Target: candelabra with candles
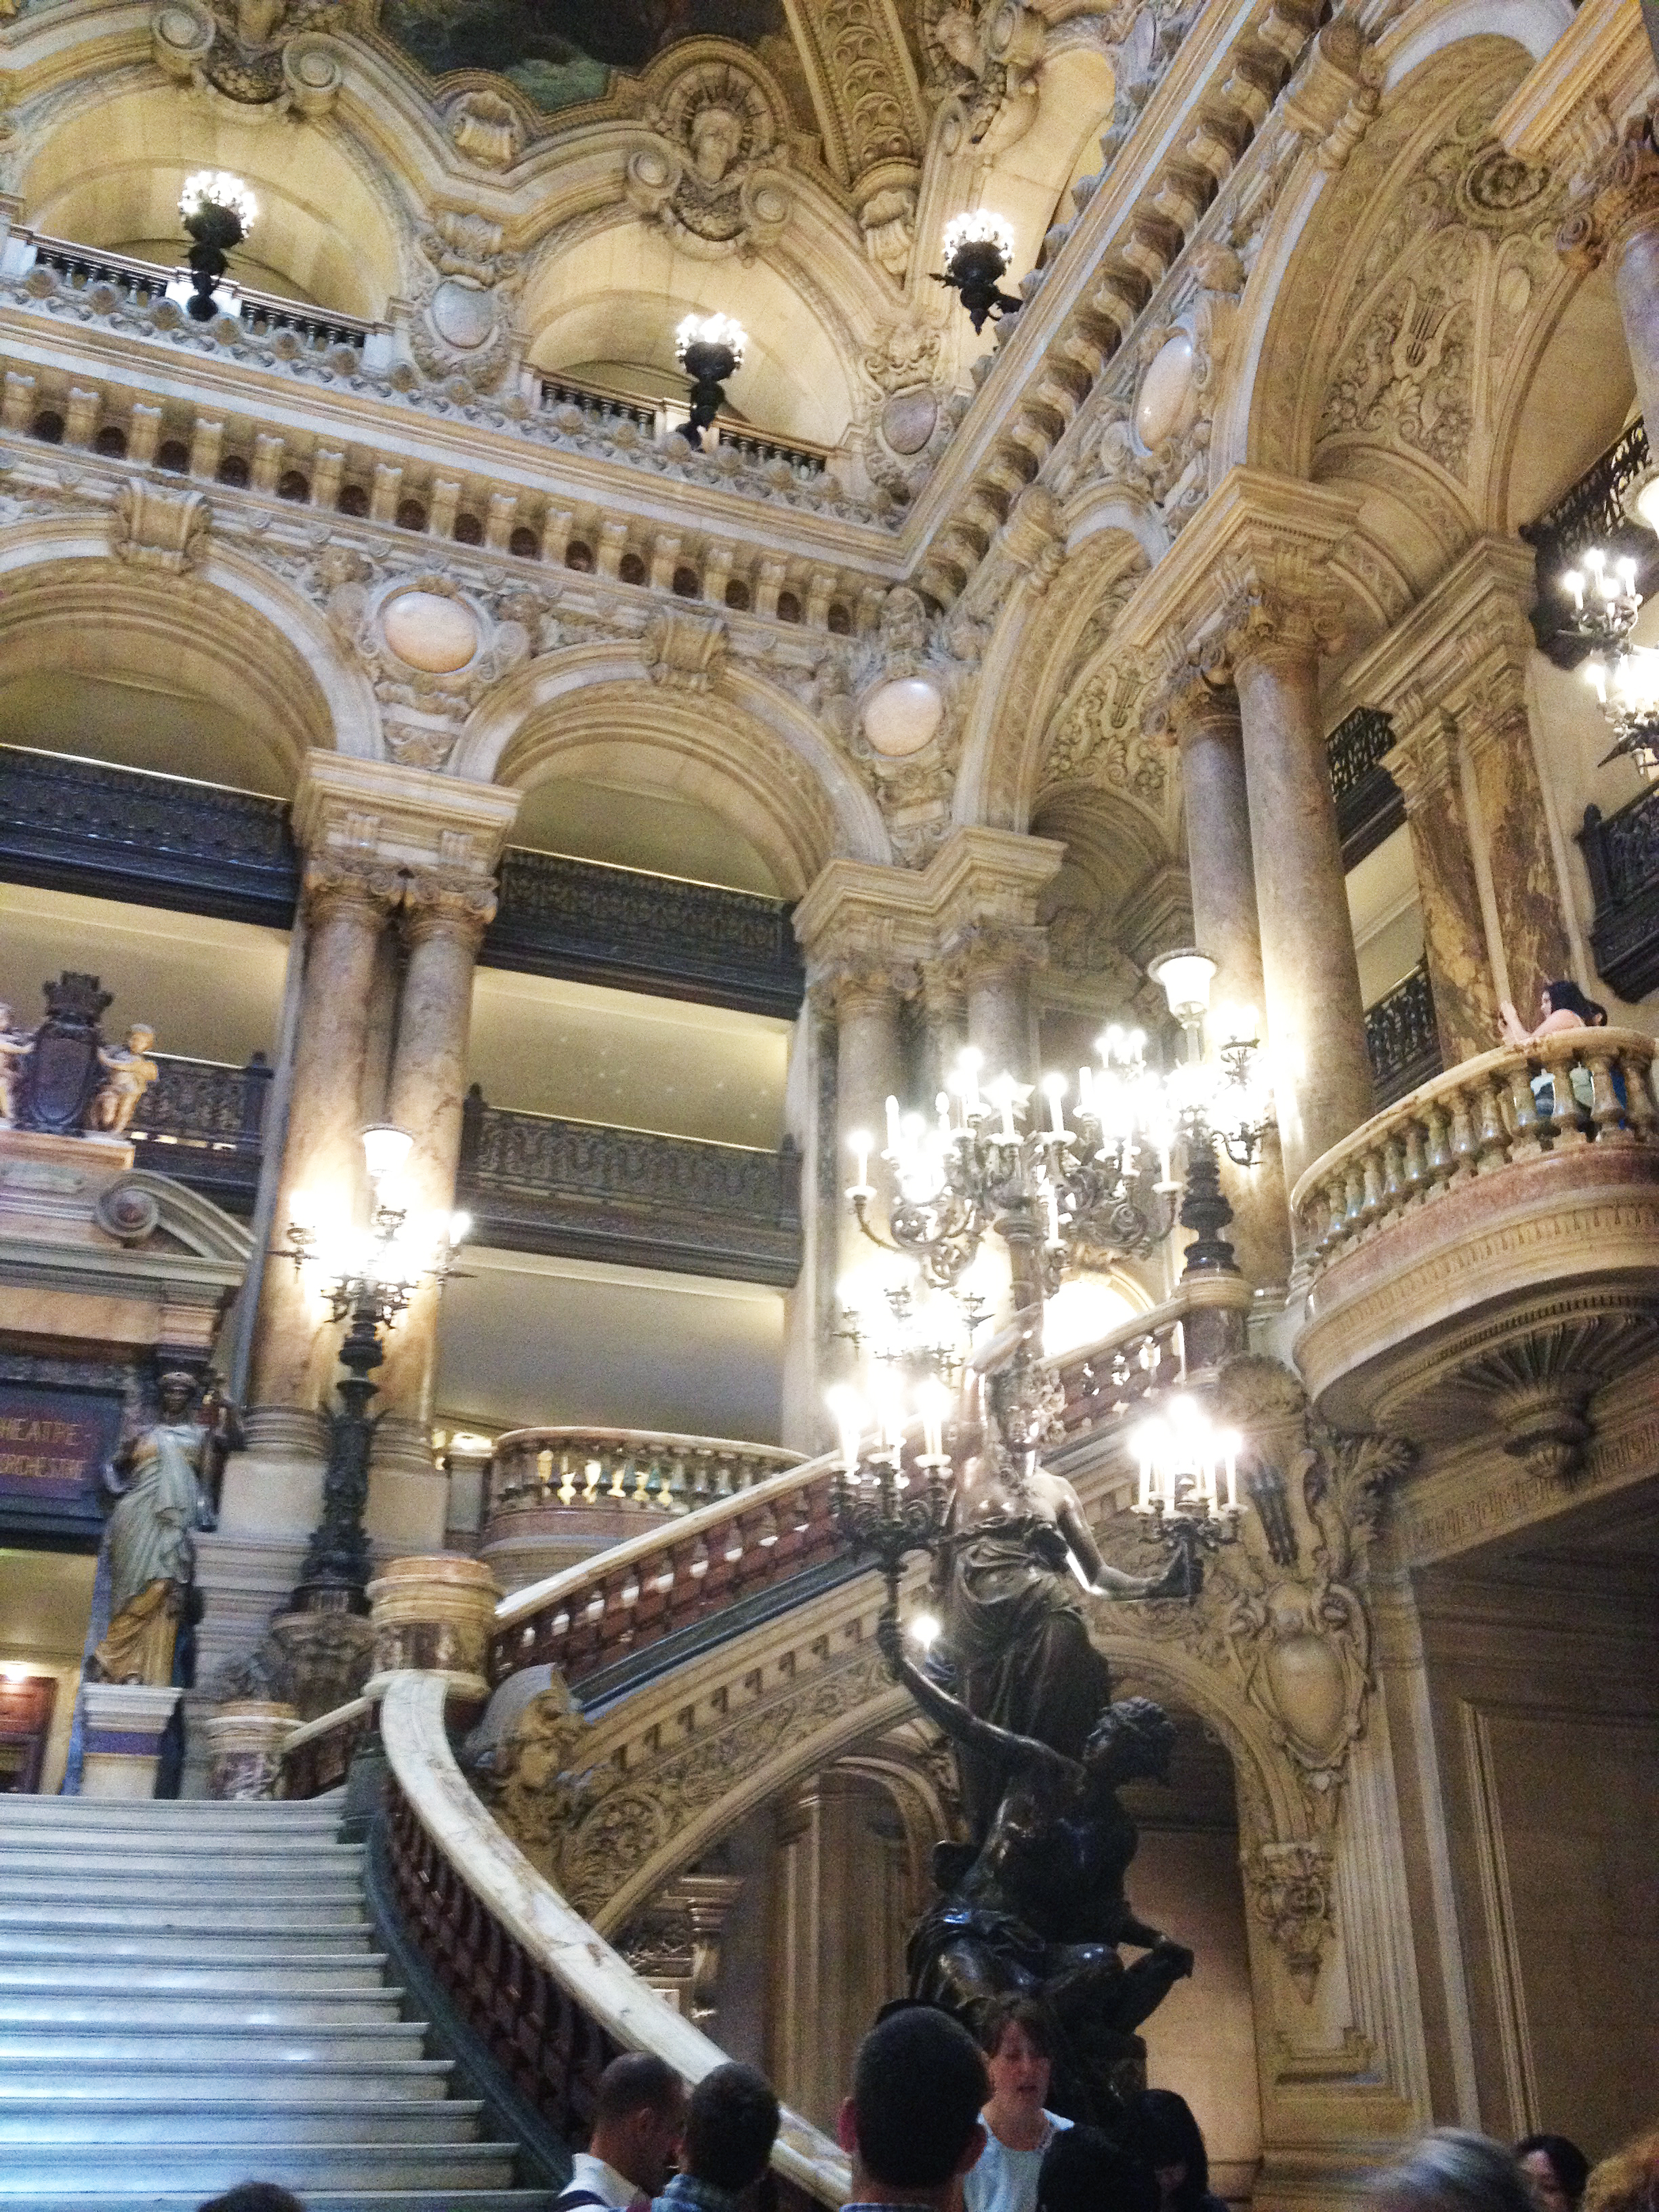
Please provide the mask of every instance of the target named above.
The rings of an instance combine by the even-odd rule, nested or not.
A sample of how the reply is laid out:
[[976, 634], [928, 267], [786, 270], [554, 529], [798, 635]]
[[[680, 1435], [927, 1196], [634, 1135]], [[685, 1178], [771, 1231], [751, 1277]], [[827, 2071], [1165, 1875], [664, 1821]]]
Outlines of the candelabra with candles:
[[192, 297], [185, 303], [187, 315], [198, 321], [210, 321], [219, 311], [214, 295], [218, 283], [227, 271], [227, 253], [243, 242], [258, 215], [255, 196], [245, 183], [229, 172], [200, 171], [185, 179], [179, 204], [185, 228], [194, 241], [186, 258], [191, 270]]
[[1150, 1537], [1177, 1564], [1183, 1594], [1188, 1602], [1194, 1601], [1203, 1587], [1203, 1554], [1235, 1541], [1243, 1504], [1239, 1495], [1237, 1459], [1242, 1440], [1235, 1431], [1216, 1427], [1200, 1402], [1189, 1395], [1172, 1394], [1162, 1412], [1141, 1424], [1133, 1441], [1139, 1473], [1134, 1510], [1152, 1522]]
[[706, 315], [690, 314], [678, 325], [675, 337], [676, 357], [692, 382], [688, 420], [678, 428], [692, 447], [702, 447], [703, 431], [712, 426], [726, 400], [725, 382], [741, 365], [748, 342], [745, 331], [732, 318], [717, 313]]
[[992, 211], [983, 209], [957, 216], [946, 223], [941, 240], [946, 266], [933, 279], [957, 291], [976, 334], [981, 332], [986, 319], [1019, 312], [1024, 300], [997, 289], [1012, 260], [1016, 245], [1010, 224]]
[[1650, 773], [1659, 767], [1659, 651], [1633, 645], [1632, 636], [1644, 599], [1636, 587], [1637, 563], [1630, 556], [1611, 560], [1601, 549], [1592, 547], [1584, 555], [1584, 568], [1568, 570], [1561, 580], [1574, 605], [1575, 620], [1564, 635], [1589, 647], [1583, 668], [1616, 738], [1600, 765], [1626, 757]]
[[309, 1266], [322, 1270], [318, 1289], [333, 1322], [349, 1323], [338, 1355], [347, 1376], [336, 1386], [341, 1407], [330, 1413], [330, 1449], [324, 1482], [321, 1517], [310, 1541], [294, 1601], [300, 1611], [366, 1613], [370, 1560], [363, 1521], [375, 1419], [368, 1408], [378, 1388], [369, 1377], [384, 1359], [380, 1332], [393, 1326], [426, 1279], [444, 1283], [454, 1271], [454, 1254], [471, 1228], [470, 1217], [459, 1212], [416, 1221], [393, 1200], [394, 1180], [408, 1158], [414, 1139], [404, 1130], [384, 1124], [364, 1128], [361, 1136], [374, 1202], [365, 1227], [326, 1240], [318, 1223], [315, 1202], [296, 1192], [281, 1255], [291, 1259], [297, 1274]]
[[[1265, 1134], [1269, 1105], [1258, 1079], [1258, 1024], [1249, 1011], [1220, 1016], [1216, 1054], [1206, 1060], [1202, 1038], [1215, 963], [1186, 948], [1152, 963], [1186, 1040], [1182, 1062], [1164, 1075], [1147, 1069], [1142, 1033], [1113, 1027], [1099, 1040], [1100, 1068], [1082, 1068], [1070, 1115], [1064, 1077], [1044, 1078], [1047, 1117], [1029, 1113], [1033, 1089], [1004, 1073], [981, 1088], [980, 1054], [963, 1052], [931, 1120], [888, 1099], [886, 1142], [880, 1157], [890, 1176], [884, 1234], [877, 1219], [870, 1138], [852, 1138], [858, 1176], [847, 1194], [861, 1231], [875, 1245], [908, 1261], [918, 1281], [885, 1292], [896, 1320], [940, 1297], [962, 1303], [966, 1273], [992, 1231], [1008, 1249], [1013, 1319], [975, 1352], [971, 1342], [983, 1309], [965, 1316], [954, 1346], [936, 1326], [908, 1347], [877, 1349], [885, 1370], [874, 1413], [845, 1385], [834, 1402], [844, 1455], [835, 1510], [848, 1542], [894, 1561], [938, 1542], [949, 1498], [941, 1413], [934, 1425], [920, 1397], [975, 1371], [984, 1379], [985, 1447], [1013, 1481], [1051, 1431], [1056, 1389], [1041, 1359], [1042, 1310], [1071, 1264], [1149, 1253], [1180, 1222], [1198, 1232], [1185, 1257], [1186, 1274], [1235, 1271], [1217, 1147], [1242, 1166], [1255, 1160]], [[917, 1406], [927, 1442], [926, 1498], [908, 1496], [902, 1477], [906, 1375], [921, 1376]], [[1190, 1516], [1170, 1509], [1158, 1524], [1167, 1549], [1184, 1562], [1189, 1590], [1201, 1579]], [[862, 1440], [873, 1425], [878, 1442], [870, 1451]]]

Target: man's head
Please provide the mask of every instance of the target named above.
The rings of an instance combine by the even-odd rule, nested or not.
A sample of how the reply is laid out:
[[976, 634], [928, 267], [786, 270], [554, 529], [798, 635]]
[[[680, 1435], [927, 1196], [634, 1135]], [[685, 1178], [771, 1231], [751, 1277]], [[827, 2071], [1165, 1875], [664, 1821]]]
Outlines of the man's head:
[[684, 2168], [694, 2178], [733, 2195], [748, 2187], [764, 2172], [781, 2124], [780, 2102], [764, 2076], [750, 2067], [732, 2062], [715, 2069], [696, 2085], [690, 2097], [684, 2134]]
[[1097, 1785], [1112, 1785], [1139, 1779], [1164, 1780], [1176, 1740], [1175, 1728], [1161, 1707], [1150, 1699], [1133, 1696], [1107, 1706], [1091, 1731], [1084, 1750], [1084, 1762], [1091, 1780]]
[[248, 2182], [238, 2185], [203, 2204], [199, 2212], [306, 2212], [301, 2201], [284, 2188], [270, 2183]]
[[680, 2078], [665, 2062], [648, 2053], [625, 2054], [611, 2062], [600, 2078], [589, 2149], [643, 2194], [655, 2197], [665, 2188], [685, 2126], [686, 2099]]
[[1123, 2152], [1103, 2130], [1081, 2124], [1057, 2134], [1042, 2158], [1037, 2188], [1037, 2212], [1159, 2212], [1159, 2186], [1151, 2170]]
[[852, 2095], [842, 2106], [838, 2137], [854, 2160], [855, 2192], [863, 2201], [945, 2204], [953, 2193], [953, 2184], [975, 2163], [986, 2139], [978, 2115], [988, 2093], [984, 2058], [971, 2036], [953, 2018], [930, 2008], [913, 2006], [886, 2017], [865, 2037], [855, 2058]]

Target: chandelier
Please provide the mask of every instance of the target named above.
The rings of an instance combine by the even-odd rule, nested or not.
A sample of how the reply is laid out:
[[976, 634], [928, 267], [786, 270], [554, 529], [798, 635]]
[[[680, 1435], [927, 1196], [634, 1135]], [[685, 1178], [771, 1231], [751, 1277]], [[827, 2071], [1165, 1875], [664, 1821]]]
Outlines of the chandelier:
[[1237, 1458], [1242, 1442], [1237, 1432], [1216, 1425], [1197, 1397], [1173, 1392], [1159, 1413], [1140, 1425], [1132, 1443], [1139, 1474], [1133, 1510], [1153, 1522], [1152, 1538], [1179, 1563], [1184, 1595], [1191, 1602], [1203, 1588], [1202, 1553], [1234, 1541], [1243, 1504], [1239, 1494]]
[[[831, 1396], [843, 1458], [833, 1498], [837, 1525], [854, 1552], [877, 1555], [894, 1591], [903, 1557], [938, 1547], [949, 1510], [951, 1455], [945, 1449], [945, 1412], [966, 1385], [982, 1401], [962, 1431], [983, 1431], [981, 1447], [1014, 1479], [1054, 1430], [1060, 1389], [1041, 1359], [1042, 1312], [1069, 1269], [1150, 1254], [1180, 1223], [1197, 1232], [1185, 1255], [1185, 1273], [1235, 1272], [1218, 1152], [1246, 1167], [1258, 1157], [1270, 1116], [1255, 1015], [1246, 1008], [1217, 1015], [1213, 1052], [1206, 1056], [1204, 1036], [1215, 962], [1186, 947], [1151, 964], [1183, 1033], [1183, 1057], [1165, 1073], [1148, 1067], [1144, 1032], [1113, 1024], [1097, 1042], [1099, 1066], [1080, 1068], [1075, 1090], [1058, 1073], [1034, 1087], [1003, 1072], [982, 1084], [983, 1056], [970, 1048], [960, 1055], [930, 1117], [886, 1101], [884, 1231], [866, 1133], [850, 1138], [857, 1173], [846, 1194], [864, 1237], [905, 1267], [881, 1287], [883, 1314], [848, 1312], [840, 1334], [869, 1358], [866, 1391], [842, 1383]], [[1169, 1473], [1144, 1492], [1159, 1541], [1182, 1562], [1188, 1595], [1201, 1583], [1199, 1552], [1217, 1543], [1238, 1504], [1231, 1461], [1188, 1450], [1184, 1474], [1170, 1445], [1148, 1462]], [[969, 1277], [989, 1231], [1006, 1247], [1012, 1317], [975, 1347], [988, 1304]], [[1171, 1437], [1191, 1445], [1187, 1413], [1171, 1413]], [[920, 1426], [924, 1449], [908, 1460], [907, 1437]]]
[[192, 294], [185, 308], [191, 319], [209, 322], [220, 311], [214, 293], [227, 270], [227, 253], [242, 243], [256, 222], [258, 204], [247, 185], [230, 172], [199, 171], [186, 178], [178, 204], [184, 227], [194, 242], [186, 258], [191, 270]]
[[675, 332], [675, 356], [692, 382], [688, 419], [678, 429], [695, 448], [702, 446], [703, 431], [713, 425], [720, 408], [726, 404], [725, 381], [741, 366], [748, 342], [746, 331], [732, 319], [719, 312], [705, 315], [688, 314]]
[[982, 209], [953, 217], [945, 227], [941, 243], [946, 267], [943, 272], [934, 272], [934, 280], [957, 290], [976, 334], [981, 333], [987, 318], [1018, 313], [1024, 303], [1021, 298], [999, 290], [999, 282], [1011, 264], [1015, 249], [1014, 234], [1006, 220], [990, 210]]
[[1565, 635], [1589, 647], [1584, 672], [1614, 732], [1615, 742], [1599, 764], [1627, 757], [1650, 773], [1659, 768], [1659, 650], [1633, 646], [1631, 639], [1644, 599], [1636, 587], [1637, 562], [1628, 556], [1612, 562], [1601, 548], [1586, 550], [1583, 568], [1567, 571], [1561, 580], [1574, 605], [1574, 621]]

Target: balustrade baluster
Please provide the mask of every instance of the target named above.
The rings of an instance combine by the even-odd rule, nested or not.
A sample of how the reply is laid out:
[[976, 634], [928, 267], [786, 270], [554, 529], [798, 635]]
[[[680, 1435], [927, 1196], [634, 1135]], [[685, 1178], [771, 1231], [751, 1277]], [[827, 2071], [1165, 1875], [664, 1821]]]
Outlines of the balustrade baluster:
[[1509, 1155], [1509, 1136], [1501, 1109], [1501, 1087], [1490, 1074], [1481, 1079], [1474, 1103], [1478, 1121], [1478, 1147], [1477, 1174], [1486, 1175], [1506, 1164]]
[[1391, 1219], [1395, 1218], [1402, 1207], [1407, 1195], [1403, 1161], [1403, 1146], [1400, 1132], [1390, 1132], [1386, 1138], [1382, 1151], [1382, 1188], [1385, 1218]]
[[1636, 1141], [1632, 1132], [1626, 1123], [1625, 1109], [1613, 1076], [1616, 1054], [1612, 1047], [1589, 1042], [1583, 1046], [1580, 1057], [1590, 1073], [1592, 1095], [1589, 1113], [1599, 1144], [1628, 1145]]
[[1512, 1072], [1508, 1079], [1505, 1099], [1508, 1120], [1514, 1133], [1510, 1153], [1512, 1158], [1540, 1157], [1542, 1151], [1538, 1107], [1525, 1065]]
[[1659, 1115], [1656, 1109], [1652, 1085], [1653, 1054], [1650, 1049], [1638, 1050], [1621, 1050], [1618, 1063], [1625, 1079], [1626, 1095], [1626, 1113], [1639, 1142], [1647, 1143], [1653, 1141]]
[[1564, 1152], [1579, 1149], [1589, 1142], [1594, 1126], [1587, 1111], [1582, 1108], [1571, 1085], [1571, 1071], [1578, 1058], [1577, 1033], [1563, 1033], [1539, 1040], [1534, 1048], [1537, 1062], [1551, 1079], [1556, 1148]]
[[1376, 1152], [1368, 1148], [1360, 1155], [1359, 1166], [1363, 1179], [1364, 1193], [1359, 1218], [1362, 1227], [1368, 1229], [1376, 1223], [1383, 1212], [1382, 1161]]
[[1429, 1196], [1447, 1187], [1455, 1164], [1450, 1145], [1449, 1119], [1441, 1102], [1435, 1099], [1426, 1109], [1427, 1129], [1426, 1163], [1430, 1181]]
[[1363, 1220], [1364, 1194], [1363, 1166], [1358, 1159], [1351, 1159], [1346, 1165], [1345, 1182], [1344, 1237], [1356, 1236]]
[[1473, 1109], [1474, 1103], [1466, 1086], [1457, 1088], [1448, 1101], [1450, 1110], [1449, 1148], [1454, 1167], [1449, 1182], [1454, 1188], [1473, 1179], [1479, 1147]]

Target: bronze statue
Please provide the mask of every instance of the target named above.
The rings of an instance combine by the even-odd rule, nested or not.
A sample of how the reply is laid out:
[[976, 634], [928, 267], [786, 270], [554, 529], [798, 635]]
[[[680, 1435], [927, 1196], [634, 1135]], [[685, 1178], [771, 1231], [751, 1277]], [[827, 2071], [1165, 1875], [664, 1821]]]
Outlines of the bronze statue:
[[191, 1409], [199, 1388], [191, 1374], [176, 1370], [163, 1374], [159, 1382], [160, 1419], [120, 1446], [104, 1477], [104, 1487], [115, 1498], [105, 1535], [111, 1568], [111, 1620], [90, 1662], [94, 1679], [161, 1686], [172, 1682], [177, 1631], [194, 1571], [194, 1531], [215, 1525], [210, 1494], [216, 1460], [223, 1448], [225, 1410], [210, 1396], [205, 1404], [210, 1420], [198, 1419]]
[[[995, 2000], [1012, 1993], [1041, 1999], [1052, 2008], [1064, 2037], [1056, 2107], [1073, 2118], [1112, 2126], [1123, 2094], [1138, 2086], [1145, 2051], [1134, 2032], [1194, 1964], [1192, 1953], [1137, 1917], [1123, 1887], [1139, 1839], [1134, 1822], [1116, 1796], [1120, 1785], [1136, 1779], [1165, 1779], [1175, 1730], [1158, 1705], [1134, 1698], [1098, 1711], [1078, 1757], [979, 1717], [917, 1669], [904, 1656], [896, 1617], [887, 1613], [877, 1632], [884, 1656], [921, 1707], [1000, 1785], [995, 1814], [978, 1849], [942, 1845], [935, 1865], [950, 1886], [914, 1929], [908, 1953], [912, 1995], [945, 2006], [975, 2030]], [[1144, 1954], [1127, 1966], [1118, 1954], [1123, 1943]]]

